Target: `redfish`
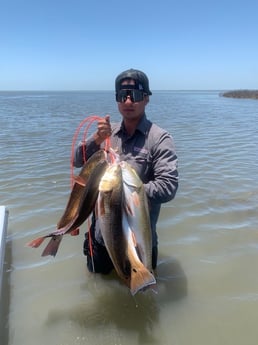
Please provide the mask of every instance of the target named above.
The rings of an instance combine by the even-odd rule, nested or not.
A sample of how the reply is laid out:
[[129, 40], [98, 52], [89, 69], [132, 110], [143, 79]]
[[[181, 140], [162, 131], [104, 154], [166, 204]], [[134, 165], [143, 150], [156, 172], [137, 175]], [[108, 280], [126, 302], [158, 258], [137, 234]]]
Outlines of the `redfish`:
[[147, 196], [145, 192], [144, 186], [141, 180], [135, 170], [127, 162], [123, 161], [120, 164], [122, 170], [123, 184], [125, 199], [125, 209], [127, 217], [128, 222], [133, 232], [136, 239], [137, 245], [137, 250], [140, 258], [144, 265], [152, 272], [152, 233], [149, 212], [149, 208]]
[[98, 188], [100, 180], [108, 165], [106, 153], [104, 150], [99, 150], [89, 158], [82, 168], [79, 174], [75, 179], [73, 187], [65, 210], [57, 225], [57, 229], [50, 234], [34, 239], [26, 245], [36, 248], [39, 247], [46, 238], [51, 237], [51, 239], [43, 251], [42, 256], [51, 255], [55, 257], [61, 241], [64, 234], [76, 234], [80, 226], [89, 216], [93, 210], [98, 196]]
[[121, 167], [119, 163], [115, 163], [108, 167], [100, 181], [99, 186], [99, 193], [97, 201], [97, 213], [100, 229], [106, 248], [113, 263], [115, 269], [118, 275], [130, 289], [132, 295], [145, 288], [156, 283], [156, 281], [153, 275], [143, 264], [139, 258], [136, 249], [137, 245], [135, 237], [132, 230], [129, 225], [125, 214], [124, 203], [124, 193]]

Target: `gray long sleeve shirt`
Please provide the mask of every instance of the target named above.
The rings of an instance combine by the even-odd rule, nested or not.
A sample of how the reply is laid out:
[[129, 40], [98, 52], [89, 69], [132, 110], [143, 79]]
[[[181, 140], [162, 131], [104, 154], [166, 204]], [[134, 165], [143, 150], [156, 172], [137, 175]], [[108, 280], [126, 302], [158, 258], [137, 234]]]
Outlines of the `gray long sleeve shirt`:
[[[123, 122], [116, 124], [112, 124], [111, 147], [119, 153], [121, 160], [127, 161], [136, 171], [143, 182], [150, 204], [150, 216], [153, 238], [153, 246], [157, 245], [157, 239], [156, 226], [160, 211], [161, 204], [169, 201], [173, 199], [176, 193], [178, 186], [177, 156], [175, 151], [175, 147], [173, 139], [167, 131], [150, 122], [144, 114], [136, 129], [135, 133], [131, 136], [128, 135], [124, 127]], [[89, 157], [100, 148], [91, 137], [86, 141], [86, 157]], [[83, 152], [82, 143], [76, 148], [74, 164], [77, 168], [83, 166]]]

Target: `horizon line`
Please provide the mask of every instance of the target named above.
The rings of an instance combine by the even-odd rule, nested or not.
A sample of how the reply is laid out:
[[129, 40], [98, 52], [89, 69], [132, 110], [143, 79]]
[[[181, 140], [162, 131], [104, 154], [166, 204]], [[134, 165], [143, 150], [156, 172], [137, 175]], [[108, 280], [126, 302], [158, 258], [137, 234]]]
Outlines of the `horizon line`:
[[[107, 89], [0, 89], [0, 92], [115, 92], [115, 90]], [[162, 92], [166, 91], [179, 92], [183, 92], [192, 91], [190, 92], [197, 91], [195, 92], [202, 91], [208, 91], [206, 92], [213, 91], [226, 91], [245, 90], [251, 90], [253, 91], [257, 89], [159, 89], [155, 89], [151, 91], [154, 92]]]

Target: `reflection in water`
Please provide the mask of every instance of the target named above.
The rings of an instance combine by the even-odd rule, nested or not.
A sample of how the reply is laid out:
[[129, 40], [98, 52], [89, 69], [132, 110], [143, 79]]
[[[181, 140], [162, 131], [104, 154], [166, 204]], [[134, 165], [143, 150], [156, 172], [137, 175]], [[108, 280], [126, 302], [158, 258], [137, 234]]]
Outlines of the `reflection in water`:
[[157, 280], [159, 288], [159, 293], [157, 297], [160, 303], [164, 303], [166, 304], [172, 301], [179, 300], [187, 295], [187, 280], [184, 272], [180, 264], [177, 259], [171, 258], [163, 258], [159, 263], [157, 269]]
[[[88, 280], [86, 285], [82, 288], [91, 292], [92, 297], [90, 303], [81, 304], [69, 309], [51, 310], [48, 315], [47, 326], [55, 326], [58, 322], [71, 321], [78, 324], [82, 328], [86, 330], [90, 329], [98, 336], [98, 330], [109, 329], [115, 328], [119, 332], [136, 334], [138, 344], [158, 343], [158, 339], [155, 338], [154, 331], [159, 325], [159, 315], [162, 304], [167, 304], [182, 298], [187, 295], [187, 283], [185, 275], [180, 265], [176, 260], [164, 260], [159, 263], [157, 270], [158, 292], [157, 294], [150, 290], [140, 293], [133, 297], [130, 294], [128, 289], [123, 285], [118, 285], [115, 275], [103, 276], [97, 275]], [[98, 284], [97, 279], [104, 280], [104, 284]]]

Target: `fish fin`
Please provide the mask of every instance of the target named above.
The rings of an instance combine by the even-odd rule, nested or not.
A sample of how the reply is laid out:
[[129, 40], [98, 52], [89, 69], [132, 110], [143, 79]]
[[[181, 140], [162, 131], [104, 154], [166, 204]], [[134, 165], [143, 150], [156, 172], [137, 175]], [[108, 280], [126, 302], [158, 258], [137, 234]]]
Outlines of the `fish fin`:
[[132, 209], [129, 204], [129, 203], [126, 202], [125, 205], [125, 211], [128, 216], [134, 216], [133, 210]]
[[133, 231], [131, 231], [131, 234], [133, 242], [134, 247], [137, 247], [137, 243], [135, 235]]
[[144, 265], [140, 265], [142, 266], [136, 268], [132, 268], [131, 272], [131, 276], [130, 289], [132, 295], [135, 295], [138, 291], [146, 289], [149, 286], [155, 285], [156, 284], [156, 280], [154, 276], [147, 269]]
[[75, 228], [77, 229], [72, 230], [70, 233], [71, 236], [75, 236], [79, 235], [79, 228]]
[[33, 240], [28, 243], [27, 242], [27, 246], [33, 247], [34, 248], [38, 248], [42, 243], [45, 239], [46, 237], [44, 236], [42, 237], [40, 237]]
[[155, 284], [151, 284], [139, 290], [141, 292], [146, 292], [144, 291], [150, 290], [155, 294], [157, 295], [158, 293], [158, 288], [157, 283], [153, 283]]
[[59, 236], [53, 236], [45, 248], [41, 256], [46, 256], [50, 255], [55, 256], [59, 247], [61, 241], [63, 236], [61, 235], [57, 235]]
[[74, 183], [76, 183], [84, 187], [86, 186], [86, 182], [85, 179], [80, 176], [75, 176], [74, 179]]
[[132, 200], [135, 206], [138, 207], [140, 206], [140, 201], [139, 196], [137, 192], [133, 192], [132, 195]]
[[148, 289], [149, 289], [156, 294], [158, 294], [158, 288], [157, 283], [153, 284], [152, 284], [145, 288]]

